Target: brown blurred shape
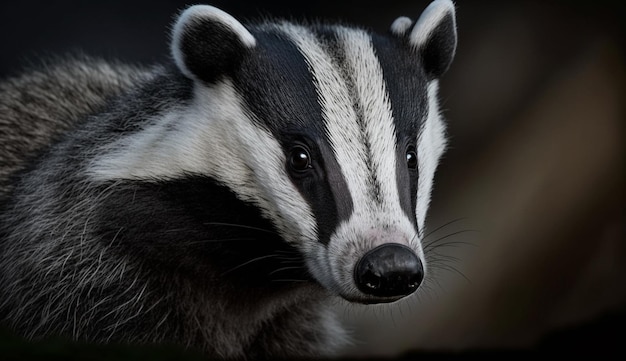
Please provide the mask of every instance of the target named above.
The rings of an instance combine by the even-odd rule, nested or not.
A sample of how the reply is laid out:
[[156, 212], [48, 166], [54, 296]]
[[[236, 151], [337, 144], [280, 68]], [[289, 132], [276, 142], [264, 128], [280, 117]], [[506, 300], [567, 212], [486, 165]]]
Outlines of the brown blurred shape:
[[460, 231], [479, 228], [479, 233], [465, 232], [442, 239], [435, 251], [444, 255], [443, 268], [432, 265], [435, 280], [422, 295], [386, 308], [368, 309], [343, 305], [344, 317], [353, 324], [358, 341], [347, 353], [353, 355], [393, 355], [410, 350], [467, 350], [514, 347], [533, 348], [559, 330], [584, 326], [605, 315], [626, 310], [626, 241], [624, 237], [624, 159], [625, 89], [624, 56], [616, 14], [589, 6], [570, 7], [554, 2], [458, 2], [460, 47], [451, 71], [442, 82], [442, 104], [450, 124], [451, 147], [438, 173], [429, 223], [432, 230], [456, 218], [467, 217], [435, 232], [426, 242]]

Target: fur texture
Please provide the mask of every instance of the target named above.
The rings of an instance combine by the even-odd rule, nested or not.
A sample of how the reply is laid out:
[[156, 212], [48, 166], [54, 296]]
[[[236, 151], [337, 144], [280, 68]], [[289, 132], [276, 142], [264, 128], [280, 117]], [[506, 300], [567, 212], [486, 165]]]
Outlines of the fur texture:
[[[172, 63], [157, 67], [138, 68], [90, 59], [69, 60], [4, 81], [0, 87], [0, 127], [2, 163], [0, 169], [0, 300], [0, 321], [30, 339], [56, 334], [97, 342], [176, 343], [202, 351], [211, 356], [246, 358], [330, 355], [348, 340], [328, 305], [335, 296], [359, 303], [393, 302], [412, 293], [427, 269], [421, 241], [436, 165], [445, 148], [444, 125], [437, 104], [437, 80], [449, 66], [457, 43], [452, 2], [437, 0], [417, 22], [403, 17], [393, 23], [390, 35], [371, 34], [363, 29], [332, 25], [300, 25], [283, 21], [245, 26], [221, 10], [208, 6], [192, 6], [179, 16], [172, 35]], [[399, 278], [419, 281], [380, 293], [376, 281], [356, 277], [362, 259], [377, 260], [372, 252], [387, 244], [400, 245], [396, 261], [382, 261]]]

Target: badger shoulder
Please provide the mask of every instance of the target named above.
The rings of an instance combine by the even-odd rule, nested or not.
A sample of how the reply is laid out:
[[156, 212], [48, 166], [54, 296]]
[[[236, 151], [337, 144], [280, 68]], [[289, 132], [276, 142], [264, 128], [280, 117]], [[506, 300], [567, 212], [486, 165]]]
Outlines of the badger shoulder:
[[98, 113], [113, 98], [153, 77], [156, 69], [145, 68], [84, 56], [67, 56], [43, 61], [39, 66], [33, 65], [16, 75], [0, 80], [0, 198], [10, 190], [11, 177], [26, 167], [27, 163], [44, 150], [56, 139], [88, 115]]

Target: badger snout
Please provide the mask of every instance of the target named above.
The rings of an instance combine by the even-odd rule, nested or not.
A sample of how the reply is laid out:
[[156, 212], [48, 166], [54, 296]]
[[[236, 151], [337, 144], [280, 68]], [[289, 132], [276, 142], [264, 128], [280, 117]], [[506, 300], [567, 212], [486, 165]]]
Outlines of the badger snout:
[[399, 300], [416, 292], [426, 276], [427, 269], [420, 241], [411, 223], [407, 221], [364, 227], [364, 222], [347, 222], [341, 225], [331, 237], [330, 241], [326, 247], [321, 246], [315, 257], [309, 258], [308, 269], [317, 281], [328, 290], [351, 302], [364, 304], [389, 303]]
[[387, 243], [374, 248], [363, 255], [357, 263], [354, 269], [354, 280], [359, 290], [364, 293], [376, 297], [381, 297], [380, 302], [375, 298], [369, 299], [367, 303], [388, 302], [388, 298], [398, 298], [406, 296], [416, 291], [424, 277], [424, 272], [422, 264], [419, 258], [412, 249], [404, 245], [396, 243]]

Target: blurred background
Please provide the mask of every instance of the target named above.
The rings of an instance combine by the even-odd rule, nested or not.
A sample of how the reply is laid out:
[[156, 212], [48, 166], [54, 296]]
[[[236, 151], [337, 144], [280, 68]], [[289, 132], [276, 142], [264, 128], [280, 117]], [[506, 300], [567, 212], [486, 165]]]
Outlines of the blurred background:
[[[626, 240], [624, 234], [625, 128], [626, 81], [624, 43], [624, 1], [456, 1], [459, 44], [455, 61], [441, 83], [441, 104], [449, 126], [450, 147], [437, 173], [426, 240], [431, 253], [431, 277], [420, 294], [393, 305], [364, 307], [337, 302], [336, 306], [355, 336], [355, 344], [344, 351], [344, 356], [400, 356], [418, 353], [449, 353], [496, 350], [604, 351], [617, 348], [626, 338]], [[168, 29], [174, 15], [191, 1], [142, 1], [58, 1], [1, 2], [0, 7], [0, 79], [18, 73], [24, 65], [38, 62], [38, 58], [78, 51], [145, 65], [168, 59]], [[255, 20], [266, 16], [337, 20], [362, 25], [383, 33], [397, 16], [417, 17], [430, 1], [313, 1], [307, 2], [226, 0], [209, 2], [240, 19]], [[20, 349], [5, 342], [4, 351]], [[54, 353], [57, 347], [39, 345]], [[7, 336], [15, 345], [20, 341]]]

